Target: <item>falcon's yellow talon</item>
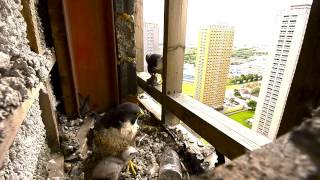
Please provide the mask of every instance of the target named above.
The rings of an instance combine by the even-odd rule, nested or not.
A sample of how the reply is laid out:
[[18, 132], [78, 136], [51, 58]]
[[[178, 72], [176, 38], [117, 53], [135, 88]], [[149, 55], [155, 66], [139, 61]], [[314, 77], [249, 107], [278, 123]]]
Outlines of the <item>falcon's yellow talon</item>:
[[136, 172], [135, 167], [138, 167], [131, 161], [133, 160], [130, 160], [127, 166], [127, 171], [129, 171], [130, 170], [133, 175], [136, 176], [137, 173]]

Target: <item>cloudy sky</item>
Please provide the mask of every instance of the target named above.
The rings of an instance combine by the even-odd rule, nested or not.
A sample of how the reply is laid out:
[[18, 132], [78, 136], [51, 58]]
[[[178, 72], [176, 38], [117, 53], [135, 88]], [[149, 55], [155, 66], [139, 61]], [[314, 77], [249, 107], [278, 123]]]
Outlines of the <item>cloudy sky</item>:
[[[301, 4], [311, 4], [313, 0], [188, 0], [187, 34], [186, 41], [187, 44], [197, 44], [197, 34], [200, 26], [214, 24], [226, 24], [235, 27], [235, 33], [234, 46], [240, 46], [245, 44], [250, 45], [265, 44], [267, 45], [271, 43], [277, 13], [281, 10], [290, 7], [290, 5]], [[163, 38], [163, 14], [164, 0], [143, 0], [144, 12], [144, 22], [153, 22], [159, 24], [160, 28], [160, 42]]]

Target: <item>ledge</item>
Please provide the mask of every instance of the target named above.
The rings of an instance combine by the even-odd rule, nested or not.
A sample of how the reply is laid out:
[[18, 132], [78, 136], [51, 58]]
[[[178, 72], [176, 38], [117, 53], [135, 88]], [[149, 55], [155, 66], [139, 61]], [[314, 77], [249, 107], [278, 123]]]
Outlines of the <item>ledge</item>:
[[[8, 116], [4, 121], [3, 119], [3, 132], [4, 136], [5, 136], [0, 144], [0, 164], [2, 167], [5, 155], [12, 144], [23, 121], [26, 117], [28, 113], [30, 108], [34, 102], [39, 96], [39, 92], [41, 88], [43, 85], [42, 81], [38, 86], [30, 90], [29, 89], [28, 96], [29, 98], [23, 102], [22, 102], [20, 106], [14, 110], [12, 114]], [[52, 61], [52, 63], [49, 71], [49, 73], [55, 62], [55, 58], [53, 57], [51, 61]]]
[[140, 87], [149, 94], [157, 101], [160, 103], [161, 103], [162, 91], [162, 86], [160, 85], [154, 87], [150, 86], [146, 83], [147, 79], [151, 77], [148, 73], [144, 72], [141, 72], [137, 73], [137, 82]]
[[[252, 151], [261, 147], [262, 146], [271, 142], [269, 139], [245, 127], [217, 111], [186, 95], [182, 94], [178, 94], [173, 96], [166, 96], [161, 93], [160, 86], [154, 87], [147, 85], [146, 81], [147, 77], [146, 73], [138, 73], [138, 85], [147, 93], [160, 103], [165, 104], [169, 111], [175, 115], [198, 134], [210, 143], [222, 153], [230, 159], [233, 159], [249, 151]], [[139, 98], [139, 101], [157, 117], [159, 117], [159, 107], [155, 107], [155, 102], [148, 102], [154, 100], [151, 98], [143, 99]]]

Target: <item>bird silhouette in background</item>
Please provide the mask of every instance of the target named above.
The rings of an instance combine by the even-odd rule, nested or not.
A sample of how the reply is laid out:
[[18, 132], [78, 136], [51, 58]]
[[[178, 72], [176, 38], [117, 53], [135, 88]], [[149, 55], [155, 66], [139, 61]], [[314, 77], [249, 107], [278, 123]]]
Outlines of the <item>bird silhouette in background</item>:
[[127, 165], [129, 161], [138, 153], [136, 149], [130, 146], [125, 150], [125, 151], [121, 153], [121, 157], [115, 157], [111, 156], [104, 158], [98, 162], [93, 171], [92, 179], [100, 179], [117, 180], [119, 179], [119, 175], [123, 168], [126, 163]]
[[[128, 167], [135, 176], [136, 172], [133, 163], [130, 158], [129, 161], [126, 161], [127, 157], [132, 157], [129, 155], [126, 156], [126, 152], [130, 154], [129, 152], [135, 152], [132, 150], [132, 146], [139, 127], [137, 120], [144, 115], [144, 113], [139, 106], [133, 103], [124, 103], [119, 105], [106, 114], [99, 120], [95, 124], [93, 131], [93, 151], [95, 159], [102, 163], [103, 158], [105, 163], [107, 158], [111, 158], [118, 159], [119, 161], [129, 162]], [[127, 150], [130, 149], [130, 151]]]
[[154, 86], [159, 85], [156, 75], [157, 73], [162, 75], [163, 67], [163, 59], [161, 55], [159, 54], [148, 54], [146, 55], [147, 69], [148, 71], [151, 76], [147, 81], [148, 84], [152, 86]]

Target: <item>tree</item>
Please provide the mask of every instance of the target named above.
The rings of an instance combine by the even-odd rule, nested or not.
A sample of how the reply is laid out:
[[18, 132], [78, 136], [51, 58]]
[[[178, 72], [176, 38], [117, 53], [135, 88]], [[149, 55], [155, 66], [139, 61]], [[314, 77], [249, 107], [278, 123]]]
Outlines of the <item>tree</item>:
[[254, 78], [254, 75], [252, 74], [248, 74], [247, 76], [247, 80], [250, 82], [252, 82]]
[[195, 48], [189, 48], [185, 50], [184, 59], [185, 63], [194, 64], [195, 64], [196, 59], [197, 49]]
[[257, 102], [253, 100], [249, 100], [249, 102], [247, 102], [248, 107], [252, 110], [255, 111], [257, 103]]
[[242, 81], [246, 81], [247, 79], [245, 75], [241, 74], [241, 76], [240, 77]]
[[232, 57], [246, 59], [248, 59], [256, 54], [255, 53], [256, 50], [252, 48], [238, 48], [240, 49], [235, 49], [232, 54]]
[[241, 97], [241, 95], [238, 89], [234, 89], [234, 96], [239, 97]]
[[252, 89], [251, 94], [257, 96], [258, 96], [260, 91], [260, 87], [255, 87], [257, 88]]

